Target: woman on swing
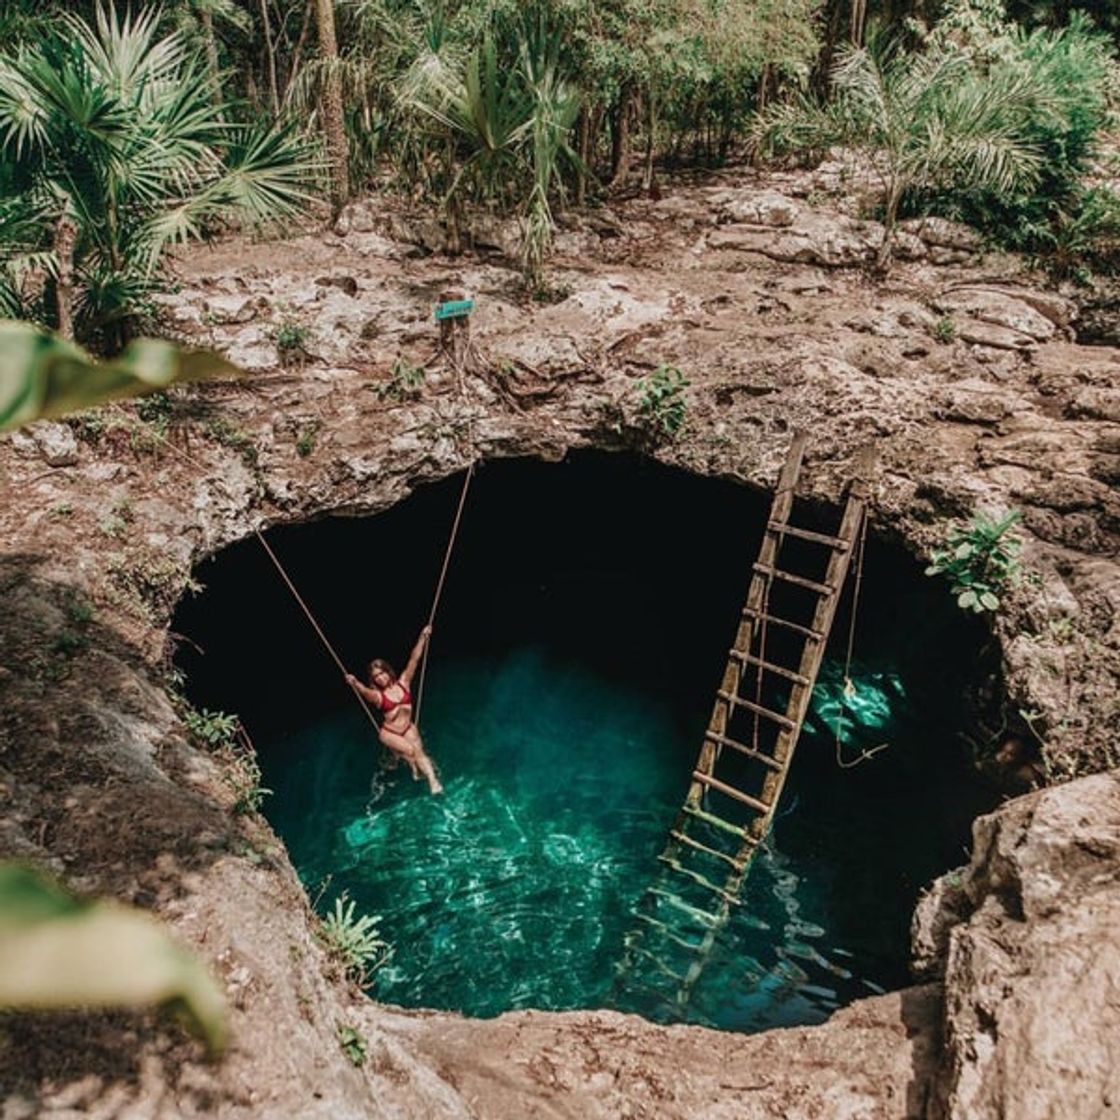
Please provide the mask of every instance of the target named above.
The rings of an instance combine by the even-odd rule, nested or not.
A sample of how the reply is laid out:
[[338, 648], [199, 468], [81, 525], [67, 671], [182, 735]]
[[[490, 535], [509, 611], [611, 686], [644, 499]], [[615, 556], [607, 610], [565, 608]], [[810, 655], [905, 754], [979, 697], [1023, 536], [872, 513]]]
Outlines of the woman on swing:
[[392, 752], [404, 758], [416, 779], [422, 773], [428, 782], [431, 794], [443, 793], [443, 787], [426, 752], [418, 729], [412, 718], [412, 697], [409, 687], [431, 633], [431, 625], [424, 627], [413, 649], [403, 672], [398, 676], [389, 663], [381, 659], [372, 660], [369, 667], [369, 685], [364, 685], [350, 673], [346, 674], [346, 682], [367, 701], [381, 709], [382, 719], [379, 735], [381, 743]]

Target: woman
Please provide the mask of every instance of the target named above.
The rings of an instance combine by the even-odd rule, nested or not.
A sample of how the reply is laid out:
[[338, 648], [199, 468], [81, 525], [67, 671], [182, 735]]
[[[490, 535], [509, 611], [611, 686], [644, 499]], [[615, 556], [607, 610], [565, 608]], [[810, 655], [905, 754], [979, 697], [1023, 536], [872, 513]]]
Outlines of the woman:
[[398, 676], [386, 660], [374, 659], [369, 666], [370, 686], [364, 685], [351, 674], [346, 674], [346, 682], [367, 701], [380, 708], [383, 717], [379, 733], [380, 740], [384, 746], [406, 760], [415, 779], [421, 772], [427, 780], [432, 794], [443, 793], [443, 788], [427, 755], [418, 729], [412, 718], [412, 699], [409, 686], [431, 633], [431, 626], [424, 626], [403, 672]]

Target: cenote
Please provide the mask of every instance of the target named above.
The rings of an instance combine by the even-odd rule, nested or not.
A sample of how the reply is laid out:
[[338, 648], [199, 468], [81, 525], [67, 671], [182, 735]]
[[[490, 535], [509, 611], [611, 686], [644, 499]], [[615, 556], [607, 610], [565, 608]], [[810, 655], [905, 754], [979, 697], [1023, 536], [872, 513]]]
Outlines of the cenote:
[[[173, 625], [195, 705], [240, 713], [255, 743], [270, 796], [264, 810], [321, 911], [344, 891], [361, 911], [378, 915], [394, 956], [375, 974], [369, 991], [384, 1002], [488, 1016], [510, 1009], [618, 1008], [658, 1017], [664, 1012], [613, 984], [633, 906], [655, 873], [656, 857], [683, 798], [765, 523], [770, 496], [629, 457], [584, 452], [554, 464], [512, 459], [481, 466], [471, 489], [434, 633], [419, 722], [447, 790], [435, 799], [403, 767], [388, 768], [370, 725], [255, 541], [234, 545], [197, 569], [206, 590], [182, 603]], [[853, 715], [843, 717], [840, 759], [888, 744], [859, 766], [839, 766], [835, 732], [849, 620], [846, 595], [774, 828], [682, 1019], [730, 1030], [816, 1023], [850, 1000], [907, 983], [908, 921], [917, 894], [934, 876], [964, 861], [970, 821], [994, 801], [972, 772], [959, 733], [966, 725], [965, 696], [983, 676], [984, 630], [955, 608], [945, 586], [922, 576], [918, 562], [871, 534], [855, 631]], [[360, 676], [374, 655], [402, 663], [430, 607], [462, 476], [425, 486], [382, 515], [363, 519], [334, 518], [270, 531], [269, 538], [346, 663]], [[828, 526], [831, 511], [801, 504], [794, 515], [801, 524]]]

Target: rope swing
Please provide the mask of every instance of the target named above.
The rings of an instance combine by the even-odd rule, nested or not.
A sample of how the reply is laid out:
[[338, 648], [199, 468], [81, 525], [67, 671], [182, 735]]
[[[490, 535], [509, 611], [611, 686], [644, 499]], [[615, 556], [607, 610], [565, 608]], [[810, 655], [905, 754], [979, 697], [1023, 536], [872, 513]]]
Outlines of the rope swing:
[[[251, 530], [340, 672], [345, 676], [348, 671], [311, 610], [300, 594], [289, 574], [258, 528]], [[475, 466], [472, 460], [467, 469], [454, 521], [428, 619], [430, 627], [434, 622]], [[173, 443], [166, 434], [154, 433], [164, 445], [197, 470], [203, 470], [202, 466], [187, 452]], [[429, 643], [425, 643], [414, 711], [414, 720], [418, 725], [425, 668]], [[379, 724], [368, 704], [357, 690], [350, 689], [374, 729], [379, 729]], [[119, 405], [113, 404], [113, 408], [123, 416], [128, 416]]]
[[[427, 622], [428, 627], [433, 626], [452, 554], [475, 465], [472, 460], [466, 472], [453, 524]], [[414, 708], [414, 721], [419, 724], [426, 666], [431, 641], [425, 643], [421, 662]]]

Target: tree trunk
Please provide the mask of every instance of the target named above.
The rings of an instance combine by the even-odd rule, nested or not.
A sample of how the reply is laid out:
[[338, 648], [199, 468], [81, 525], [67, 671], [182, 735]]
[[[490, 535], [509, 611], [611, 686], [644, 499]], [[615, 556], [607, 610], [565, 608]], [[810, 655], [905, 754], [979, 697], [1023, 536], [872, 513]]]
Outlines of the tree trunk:
[[339, 56], [335, 28], [333, 0], [316, 0], [317, 23], [321, 54], [326, 68], [324, 77], [321, 109], [326, 145], [331, 167], [331, 195], [332, 217], [336, 219], [349, 197], [349, 172], [341, 77], [338, 67]]
[[586, 200], [587, 172], [590, 148], [591, 127], [590, 110], [585, 103], [580, 112], [578, 124], [578, 149], [579, 165], [576, 171], [575, 203], [577, 207], [582, 207]]
[[850, 30], [851, 43], [858, 48], [863, 45], [866, 21], [866, 0], [852, 0]]
[[655, 192], [654, 179], [654, 168], [656, 121], [656, 110], [654, 94], [652, 90], [647, 93], [646, 112], [646, 150], [643, 171], [642, 187], [646, 192], [651, 194]]
[[55, 286], [55, 296], [58, 334], [67, 341], [74, 341], [74, 330], [72, 313], [74, 257], [77, 233], [77, 226], [68, 215], [63, 214], [58, 220], [55, 226], [53, 248], [57, 264], [57, 276]]
[[[278, 117], [280, 107], [275, 54], [274, 46], [267, 6], [267, 0], [260, 0], [260, 7], [266, 56], [266, 65], [271, 105], [274, 117]], [[333, 20], [332, 22], [332, 38], [333, 36]]]
[[624, 182], [629, 170], [630, 156], [630, 121], [634, 92], [630, 85], [626, 85], [621, 92], [613, 123], [612, 134], [612, 152], [610, 189], [615, 189]]
[[197, 14], [203, 35], [207, 65], [207, 69], [211, 84], [211, 102], [216, 108], [220, 107], [223, 101], [220, 81], [219, 59], [216, 39], [213, 24], [213, 15], [209, 8], [202, 4], [197, 7]]
[[303, 52], [309, 32], [311, 19], [314, 7], [314, 0], [306, 0], [299, 36], [292, 54], [290, 68], [288, 73], [282, 98], [282, 107], [287, 107], [298, 77]]

